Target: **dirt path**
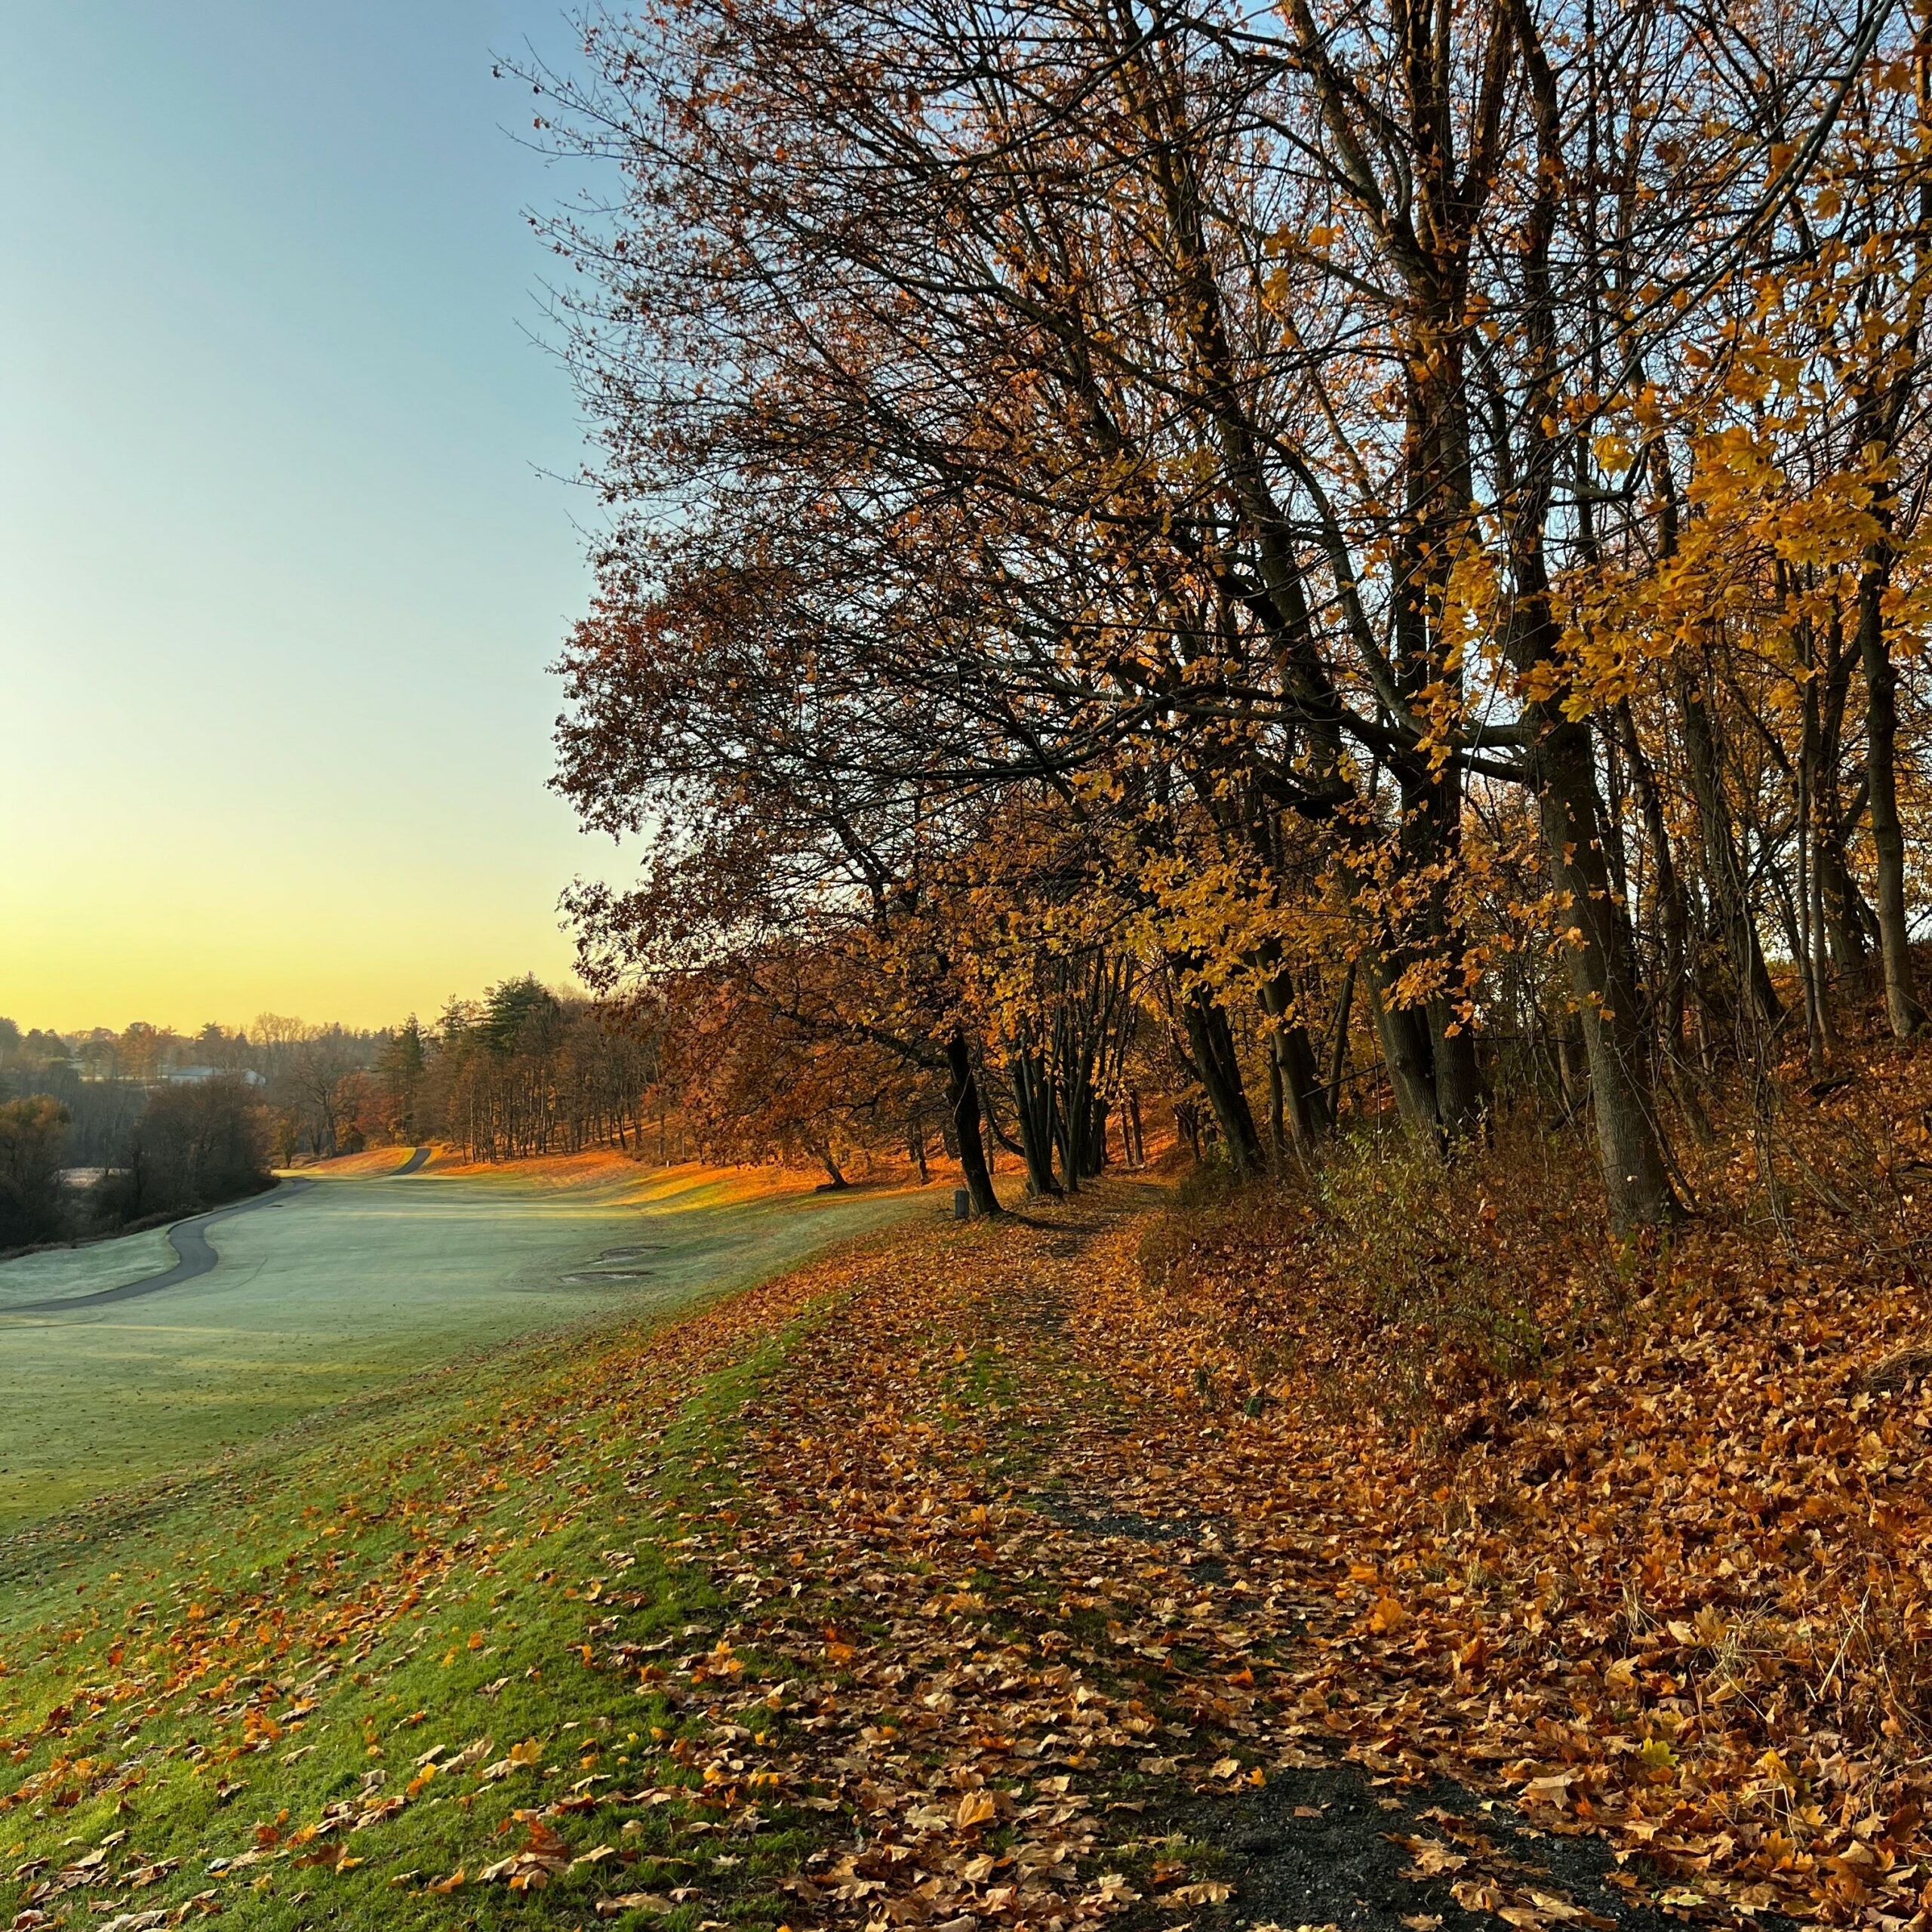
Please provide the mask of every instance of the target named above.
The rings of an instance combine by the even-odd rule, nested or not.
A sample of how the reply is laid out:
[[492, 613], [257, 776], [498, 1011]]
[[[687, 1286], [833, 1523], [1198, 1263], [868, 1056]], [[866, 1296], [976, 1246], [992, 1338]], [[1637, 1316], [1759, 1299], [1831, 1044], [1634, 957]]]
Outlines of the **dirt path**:
[[[783, 1652], [804, 1675], [840, 1680], [799, 1735], [789, 1775], [849, 1806], [860, 1823], [851, 1841], [794, 1885], [804, 1920], [1013, 1926], [1089, 1918], [1213, 1932], [1255, 1923], [1410, 1928], [1662, 1924], [1599, 1840], [1531, 1828], [1509, 1806], [1431, 1771], [1413, 1750], [1363, 1742], [1309, 1691], [1353, 1618], [1336, 1604], [1334, 1552], [1291, 1561], [1253, 1536], [1238, 1492], [1205, 1497], [1121, 1392], [1147, 1372], [1126, 1361], [1120, 1384], [1082, 1346], [1079, 1312], [1091, 1282], [1131, 1257], [1144, 1197], [1118, 1192], [1038, 1224], [968, 1230], [927, 1259], [903, 1254], [801, 1340], [742, 1414], [743, 1446], [721, 1460], [723, 1498], [688, 1525], [718, 1583], [743, 1602], [738, 1641]], [[1012, 1847], [996, 1854], [984, 1832], [1008, 1825]]]

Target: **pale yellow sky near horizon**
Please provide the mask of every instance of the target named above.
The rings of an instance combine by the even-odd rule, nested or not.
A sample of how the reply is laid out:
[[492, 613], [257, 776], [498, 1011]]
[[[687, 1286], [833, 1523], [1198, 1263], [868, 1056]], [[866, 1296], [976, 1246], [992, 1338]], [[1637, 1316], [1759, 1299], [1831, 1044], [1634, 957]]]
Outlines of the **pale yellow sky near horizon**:
[[[547, 947], [531, 943], [543, 908], [517, 902], [519, 884], [537, 902], [552, 888], [541, 875], [518, 880], [479, 866], [454, 863], [432, 897], [398, 895], [389, 878], [360, 880], [337, 863], [291, 867], [281, 878], [248, 878], [246, 861], [223, 882], [181, 893], [171, 869], [140, 878], [115, 865], [93, 869], [89, 888], [63, 894], [62, 882], [42, 877], [32, 907], [10, 887], [0, 910], [0, 1014], [20, 1025], [70, 1033], [141, 1020], [190, 1033], [211, 1019], [233, 1029], [264, 1011], [367, 1029], [393, 1024], [413, 1011], [428, 1021], [451, 995], [474, 997], [488, 983], [530, 971], [559, 989], [574, 984], [568, 939], [557, 933]], [[270, 852], [258, 868], [271, 872], [277, 862]], [[97, 894], [115, 900], [110, 918]]]
[[546, 669], [586, 600], [586, 538], [601, 512], [572, 482], [586, 451], [571, 383], [547, 349], [543, 285], [559, 268], [524, 218], [580, 185], [505, 131], [528, 120], [520, 95], [491, 76], [493, 51], [526, 45], [568, 64], [574, 43], [555, 0], [353, 0], [308, 10], [208, 0], [184, 10], [100, 0], [19, 12], [0, 77], [0, 169], [35, 187], [0, 208], [0, 1013], [25, 1027], [245, 1023], [260, 1010], [377, 1026], [528, 971], [565, 983], [572, 956], [555, 906], [574, 874], [612, 871], [611, 846], [586, 841], [546, 785], [560, 690]]

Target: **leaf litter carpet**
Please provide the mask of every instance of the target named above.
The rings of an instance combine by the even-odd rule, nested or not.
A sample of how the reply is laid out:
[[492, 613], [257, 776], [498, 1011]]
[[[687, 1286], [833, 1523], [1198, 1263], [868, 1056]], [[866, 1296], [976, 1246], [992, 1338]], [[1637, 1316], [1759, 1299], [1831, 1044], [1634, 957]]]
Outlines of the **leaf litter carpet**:
[[[1873, 1500], [1919, 1470], [1900, 1420], [1886, 1421], [1827, 1350], [1822, 1368], [1758, 1361], [1843, 1311], [1842, 1284], [1807, 1280], [1775, 1311], [1746, 1292], [1582, 1352], [1480, 1454], [1447, 1465], [1374, 1417], [1319, 1413], [1295, 1392], [1237, 1407], [1217, 1394], [1227, 1350], [1214, 1313], [1149, 1285], [1137, 1260], [1146, 1220], [1089, 1201], [1054, 1217], [903, 1244], [863, 1267], [833, 1318], [811, 1325], [746, 1405], [718, 1500], [689, 1521], [690, 1549], [737, 1599], [742, 1635], [786, 1675], [838, 1680], [772, 1767], [851, 1824], [792, 1884], [798, 1923], [1057, 1927], [1122, 1913], [1134, 1924], [1611, 1924], [1774, 1914], [1891, 1927], [1924, 1922], [1923, 1752], [1847, 1683], [1861, 1632], [1833, 1612], [1916, 1615], [1897, 1545], [1921, 1500]], [[1900, 1317], [1889, 1303], [1869, 1313], [1870, 1340]], [[1872, 1715], [1862, 1746], [1832, 1726]]]

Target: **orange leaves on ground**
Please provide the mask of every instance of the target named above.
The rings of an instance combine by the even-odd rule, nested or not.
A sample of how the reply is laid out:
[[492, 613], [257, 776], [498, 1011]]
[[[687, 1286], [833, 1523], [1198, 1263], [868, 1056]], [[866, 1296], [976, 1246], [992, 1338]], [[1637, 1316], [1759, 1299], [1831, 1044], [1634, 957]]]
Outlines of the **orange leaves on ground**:
[[512, 1891], [540, 1890], [571, 1868], [571, 1857], [568, 1844], [551, 1826], [534, 1814], [518, 1813], [513, 1820], [524, 1826], [525, 1842], [515, 1852], [485, 1867], [477, 1875], [478, 1883], [503, 1882]]
[[1393, 1633], [1408, 1621], [1408, 1614], [1400, 1601], [1392, 1595], [1383, 1595], [1371, 1606], [1366, 1619], [1367, 1627], [1378, 1635]]
[[[1039, 1764], [1058, 1760], [1097, 1800], [1129, 1764], [1204, 1793], [1245, 1790], [1266, 1767], [1346, 1756], [1398, 1783], [1448, 1774], [1512, 1792], [1545, 1830], [1598, 1832], [1679, 1875], [1678, 1895], [1829, 1918], [1921, 1909], [1922, 1780], [1878, 1694], [1928, 1627], [1917, 1577], [1932, 1507], [1917, 1478], [1932, 1426], [1923, 1367], [1881, 1395], [1854, 1365], [1889, 1359], [1918, 1321], [1909, 1294], [1873, 1287], [1850, 1257], [1801, 1272], [1715, 1224], [1688, 1237], [1626, 1323], [1522, 1382], [1471, 1362], [1439, 1385], [1456, 1439], [1411, 1432], [1372, 1401], [1336, 1400], [1348, 1358], [1312, 1339], [1313, 1373], [1262, 1384], [1241, 1350], [1268, 1346], [1270, 1300], [1306, 1300], [1300, 1249], [1246, 1254], [1235, 1231], [1216, 1272], [1148, 1281], [1139, 1260], [1146, 1222], [1095, 1220], [1091, 1204], [1043, 1210], [1057, 1226], [981, 1230], [857, 1272], [838, 1323], [811, 1331], [745, 1412], [748, 1444], [724, 1463], [743, 1491], [699, 1527], [697, 1546], [743, 1604], [746, 1635], [811, 1681], [838, 1676], [789, 1765], [865, 1819], [869, 1853], [814, 1869], [803, 1883], [822, 1911], [857, 1913], [918, 1887], [931, 1913], [1110, 1910], [1120, 1897], [1074, 1876], [1104, 1842], [1090, 1809], [1061, 1827], [1064, 1844], [982, 1872], [971, 1841], [986, 1798], [933, 1793], [934, 1778], [976, 1775], [1025, 1814], [1049, 1800]], [[1417, 1868], [1458, 1874], [1484, 1910], [1519, 1926], [1592, 1923], [1589, 1912], [1451, 1833]], [[1470, 1196], [1481, 1265], [1565, 1287], [1564, 1210], [1541, 1232], [1506, 1185]], [[1099, 1684], [1099, 1664], [1160, 1674], [1142, 1706]], [[958, 1377], [968, 1359], [998, 1362], [994, 1393], [970, 1398]], [[1157, 1696], [1190, 1721], [1185, 1741], [1154, 1710]], [[1106, 1636], [1066, 1635], [1068, 1618], [1105, 1623]], [[1040, 1876], [1066, 1864], [1050, 1908]]]
[[[643, 1678], [681, 1715], [654, 1774], [622, 1792], [586, 1756], [575, 1787], [516, 1818], [517, 1840], [426, 1887], [583, 1882], [622, 1853], [570, 1850], [565, 1826], [608, 1804], [676, 1807], [696, 1841], [788, 1809], [817, 1847], [785, 1884], [802, 1923], [1085, 1926], [1134, 1902], [1206, 1909], [1225, 1880], [1161, 1860], [1146, 1878], [1124, 1852], [1149, 1795], [1227, 1817], [1273, 1773], [1349, 1758], [1400, 1789], [1447, 1775], [1509, 1793], [1547, 1833], [1598, 1833], [1672, 1873], [1674, 1909], [1718, 1900], [1832, 1921], [1910, 1921], [1921, 1912], [1931, 1792], [1912, 1725], [1928, 1639], [1932, 1371], [1918, 1291], [1841, 1254], [1798, 1269], [1718, 1223], [1629, 1284], [1620, 1323], [1527, 1376], [1435, 1360], [1410, 1417], [1359, 1396], [1362, 1345], [1300, 1321], [1321, 1256], [1305, 1226], [1194, 1221], [1186, 1251], [1146, 1273], [1147, 1217], [1109, 1212], [1104, 1192], [1016, 1225], [917, 1230], [717, 1306], [586, 1377], [583, 1414], [620, 1401], [648, 1415], [786, 1325], [788, 1350], [700, 1450], [667, 1458], [660, 1430], [634, 1436], [628, 1494], [680, 1515], [670, 1546], [711, 1575], [725, 1619], [651, 1646], [626, 1639], [618, 1549], [574, 1583], [586, 1663], [625, 1689]], [[468, 1517], [424, 1504], [406, 1579], [247, 1607], [198, 1584], [204, 1615], [178, 1623], [174, 1681], [245, 1749], [300, 1722], [314, 1692], [279, 1682], [243, 1696], [229, 1623], [274, 1608], [291, 1626], [366, 1643], [448, 1563]], [[293, 1828], [281, 1819], [211, 1871], [325, 1856], [462, 1770], [523, 1793], [545, 1770], [545, 1740], [416, 1753], [412, 1776]], [[1518, 1927], [1598, 1922], [1450, 1813], [1401, 1842], [1416, 1876]], [[1564, 1295], [1562, 1201], [1539, 1202], [1543, 1233], [1495, 1186], [1461, 1253]], [[540, 1497], [574, 1452], [563, 1418], [517, 1414], [488, 1446], [489, 1466]], [[11, 1798], [50, 1805], [122, 1775], [103, 1760], [53, 1757]], [[608, 1878], [600, 1912], [667, 1909], [703, 1897], [696, 1885], [632, 1893]]]

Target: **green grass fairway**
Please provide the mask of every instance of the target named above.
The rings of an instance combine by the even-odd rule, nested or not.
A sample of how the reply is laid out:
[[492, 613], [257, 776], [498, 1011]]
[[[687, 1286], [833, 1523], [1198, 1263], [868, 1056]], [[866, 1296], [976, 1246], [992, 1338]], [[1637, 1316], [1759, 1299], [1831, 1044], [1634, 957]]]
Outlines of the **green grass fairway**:
[[[678, 1651], [709, 1651], [735, 1616], [684, 1547], [678, 1505], [731, 1478], [716, 1463], [746, 1388], [786, 1345], [789, 1328], [728, 1304], [687, 1327], [656, 1324], [647, 1307], [908, 1210], [937, 1214], [933, 1196], [740, 1201], [672, 1182], [642, 1212], [573, 1192], [550, 1207], [589, 1221], [542, 1260], [543, 1189], [468, 1180], [395, 1207], [357, 1183], [312, 1195], [342, 1255], [377, 1266], [372, 1220], [420, 1213], [419, 1258], [454, 1235], [469, 1199], [500, 1244], [491, 1275], [504, 1318], [541, 1300], [559, 1254], [611, 1244], [603, 1217], [660, 1248], [661, 1277], [627, 1291], [633, 1315], [512, 1343], [222, 1458], [214, 1467], [0, 1536], [0, 1927], [197, 1926], [212, 1912], [237, 1932], [440, 1932], [453, 1927], [582, 1932], [603, 1894], [654, 1896], [610, 1920], [617, 1932], [697, 1932], [707, 1908], [669, 1897], [696, 1878], [731, 1896], [730, 1932], [777, 1932], [790, 1908], [779, 1886], [826, 1827], [822, 1807], [761, 1788], [721, 1823], [700, 1751], [750, 1749], [790, 1721], [783, 1678], [747, 1643], [695, 1697], [667, 1681]], [[514, 1891], [487, 1872], [542, 1832], [577, 1861], [543, 1890]], [[445, 1315], [463, 1303], [448, 1273], [426, 1289]]]
[[912, 1196], [760, 1192], [763, 1183], [686, 1168], [647, 1176], [607, 1168], [598, 1172], [420, 1173], [403, 1179], [327, 1180], [300, 1197], [235, 1217], [210, 1231], [220, 1265], [201, 1279], [131, 1300], [72, 1312], [8, 1314], [10, 1305], [116, 1286], [172, 1266], [173, 1252], [160, 1232], [0, 1264], [0, 1530], [12, 1528], [145, 1478], [192, 1469], [329, 1407], [388, 1386], [409, 1375], [531, 1334], [595, 1318], [651, 1315], [787, 1266], [823, 1244], [903, 1214]]

